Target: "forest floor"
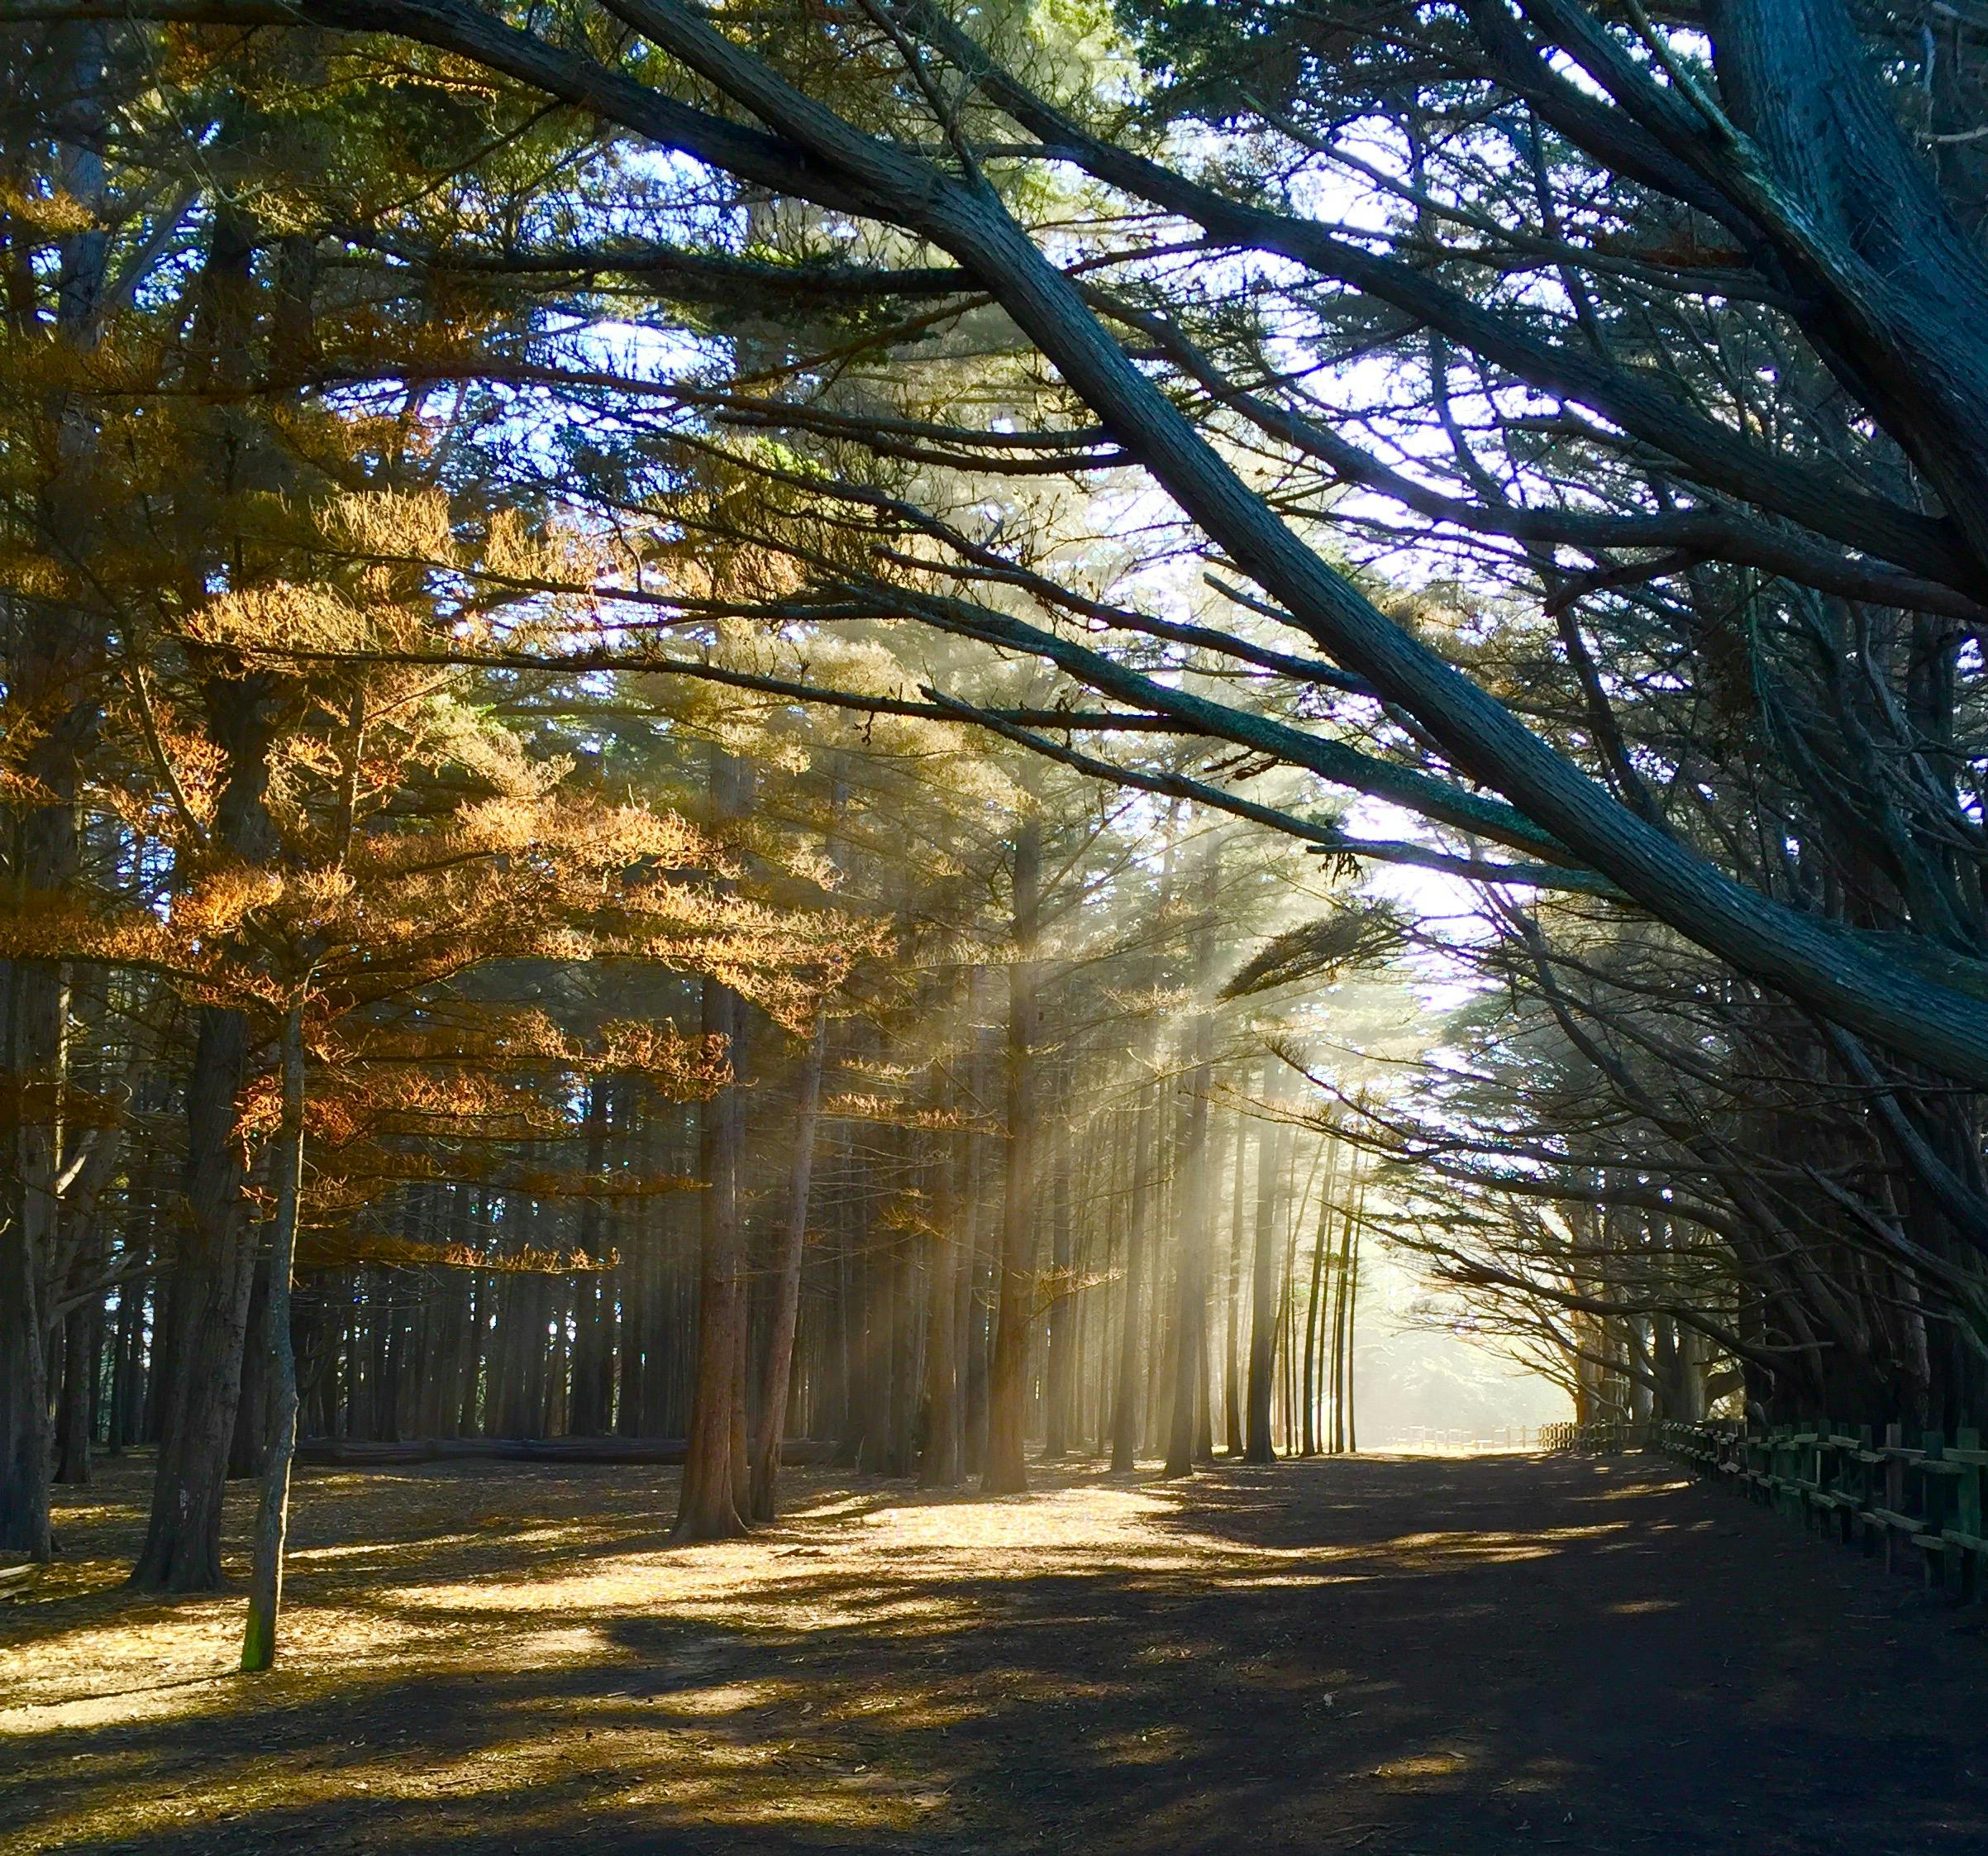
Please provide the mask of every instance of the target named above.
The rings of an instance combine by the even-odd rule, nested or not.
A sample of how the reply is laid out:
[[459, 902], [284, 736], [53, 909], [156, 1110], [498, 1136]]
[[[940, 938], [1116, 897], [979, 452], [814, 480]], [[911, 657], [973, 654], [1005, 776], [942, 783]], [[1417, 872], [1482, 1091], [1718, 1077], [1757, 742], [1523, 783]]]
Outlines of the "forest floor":
[[1919, 1856], [1988, 1851], [1988, 1613], [1948, 1610], [1869, 1562], [1652, 1461], [1390, 1457], [1214, 1470], [1185, 1483], [1046, 1471], [1027, 1498], [922, 1497], [901, 1485], [794, 1472], [789, 1520], [744, 1543], [670, 1550], [673, 1471], [467, 1463], [302, 1476], [281, 1668], [255, 1679], [234, 1675], [241, 1599], [133, 1600], [115, 1584], [139, 1534], [145, 1464], [127, 1461], [62, 1501], [64, 1561], [32, 1600], [0, 1610], [0, 1849], [179, 1856], [693, 1853], [1304, 1852], [1444, 1856], [1523, 1851]]

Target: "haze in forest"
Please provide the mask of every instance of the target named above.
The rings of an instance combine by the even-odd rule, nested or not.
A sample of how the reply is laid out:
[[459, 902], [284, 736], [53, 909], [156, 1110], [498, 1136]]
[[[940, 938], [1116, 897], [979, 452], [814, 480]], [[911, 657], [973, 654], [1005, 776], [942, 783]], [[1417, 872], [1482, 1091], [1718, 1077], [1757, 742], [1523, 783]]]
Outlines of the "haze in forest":
[[[151, 1668], [162, 1696], [239, 1662], [229, 1734], [284, 1683], [334, 1710], [408, 1644], [466, 1797], [535, 1796], [551, 1841], [589, 1811], [463, 1701], [466, 1679], [561, 1723], [530, 1758], [619, 1780], [579, 1715], [675, 1669], [744, 1765], [827, 1731], [803, 1690], [879, 1691], [997, 1741], [1011, 1663], [1044, 1743], [999, 1782], [1026, 1788], [1085, 1672], [1007, 1634], [1033, 1604], [1067, 1625], [1077, 1582], [1142, 1643], [1100, 1685], [1066, 1825], [1097, 1826], [1150, 1758], [1183, 1812], [1237, 1835], [1236, 1720], [1277, 1717], [1276, 1799], [1304, 1825], [1328, 1726], [1353, 1796], [1448, 1801], [1487, 1838], [1536, 1831], [1515, 1768], [1567, 1823], [1626, 1770], [1670, 1772], [1681, 1849], [1735, 1813], [1673, 1715], [1665, 1650], [1746, 1634], [1752, 1704], [1707, 1663], [1677, 1677], [1724, 1725], [1845, 1718], [1862, 1652], [1815, 1664], [1829, 1601], [1788, 1577], [1789, 1631], [1750, 1635], [1742, 1591], [1780, 1549], [1696, 1515], [1704, 1480], [1962, 1599], [1981, 1589], [1988, 1406], [1988, 22], [1948, 0], [0, 0], [0, 1594], [31, 1599], [18, 1659], [36, 1700], [107, 1734], [136, 1719], [100, 1672]], [[837, 1739], [850, 1796], [762, 1774], [751, 1811], [839, 1837], [939, 1823], [962, 1849], [1015, 1841], [936, 1725], [922, 1776]], [[658, 1730], [630, 1727], [629, 1847], [720, 1821]], [[1943, 1794], [1905, 1810], [1870, 1775], [1857, 1847], [1988, 1831]], [[166, 1701], [139, 1835], [157, 1834], [205, 1696]], [[908, 1674], [894, 1620], [935, 1619], [973, 1683]], [[754, 1659], [751, 1594], [780, 1610], [808, 1678]], [[1142, 1672], [1179, 1663], [1195, 1726], [1168, 1739]], [[79, 1846], [122, 1835], [93, 1780], [62, 1834]], [[1249, 1623], [1250, 1565], [1282, 1554], [1292, 1581]], [[1414, 1684], [1460, 1666], [1488, 1670], [1483, 1704]], [[363, 1778], [317, 1775], [341, 1835]], [[454, 1663], [431, 1613], [484, 1619]], [[1626, 1751], [1564, 1723], [1631, 1718]]]

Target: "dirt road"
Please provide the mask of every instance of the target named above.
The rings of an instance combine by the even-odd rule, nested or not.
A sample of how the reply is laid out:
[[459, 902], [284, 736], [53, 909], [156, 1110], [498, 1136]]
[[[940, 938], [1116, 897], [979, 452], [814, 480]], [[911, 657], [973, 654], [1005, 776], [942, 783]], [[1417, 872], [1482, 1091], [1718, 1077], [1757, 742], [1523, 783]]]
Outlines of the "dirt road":
[[302, 1486], [288, 1660], [268, 1678], [230, 1675], [240, 1599], [133, 1604], [109, 1585], [137, 1521], [139, 1465], [65, 1516], [74, 1563], [41, 1601], [0, 1613], [0, 1847], [26, 1851], [484, 1856], [503, 1852], [1362, 1852], [1370, 1856], [1534, 1851], [1944, 1856], [1988, 1849], [1988, 1611], [1952, 1612], [1850, 1553], [1653, 1462], [1391, 1458], [1213, 1471], [1185, 1484], [1063, 1472], [1028, 1498], [923, 1500], [896, 1486], [803, 1474], [791, 1521], [744, 1544], [672, 1552], [660, 1538], [675, 1492], [670, 1472], [446, 1465], [390, 1475], [312, 1474]]

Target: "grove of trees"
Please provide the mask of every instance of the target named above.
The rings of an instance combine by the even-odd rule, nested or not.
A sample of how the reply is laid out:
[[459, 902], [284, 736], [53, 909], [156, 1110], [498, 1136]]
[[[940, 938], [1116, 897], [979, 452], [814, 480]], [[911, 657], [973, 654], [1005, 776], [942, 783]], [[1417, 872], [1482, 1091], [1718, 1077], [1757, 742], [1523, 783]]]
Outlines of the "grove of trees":
[[1197, 1461], [1346, 1446], [1360, 1252], [1384, 1241], [1438, 1286], [1434, 1312], [1565, 1381], [1585, 1415], [1760, 1414], [1955, 1425], [1988, 1406], [1984, 599], [1988, 599], [1988, 18], [1943, 0], [1149, 2], [888, 0], [0, 0], [11, 86], [0, 109], [0, 628], [5, 1204], [0, 1210], [0, 1549], [47, 1556], [50, 1479], [84, 1477], [93, 1448], [157, 1446], [142, 1586], [212, 1586], [229, 1474], [264, 1477], [253, 1661], [271, 1653], [288, 1467], [298, 1437], [681, 1439], [686, 1539], [771, 1516], [782, 1448], [805, 1436], [867, 1469], [1018, 1490], [1032, 1449]]

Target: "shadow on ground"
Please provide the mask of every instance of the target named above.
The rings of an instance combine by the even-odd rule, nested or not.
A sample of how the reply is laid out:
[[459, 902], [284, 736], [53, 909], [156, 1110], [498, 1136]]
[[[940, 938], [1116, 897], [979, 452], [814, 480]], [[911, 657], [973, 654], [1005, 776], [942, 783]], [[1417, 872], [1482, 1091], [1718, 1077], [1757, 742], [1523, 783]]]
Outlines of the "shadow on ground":
[[69, 1517], [76, 1590], [0, 1617], [0, 1835], [11, 1850], [478, 1855], [503, 1851], [1150, 1851], [1579, 1852], [1988, 1853], [1988, 1741], [1979, 1613], [1957, 1614], [1785, 1522], [1637, 1461], [1364, 1459], [1215, 1471], [1180, 1485], [1060, 1472], [1029, 1498], [925, 1500], [894, 1486], [802, 1475], [793, 1520], [746, 1543], [672, 1551], [661, 1540], [675, 1477], [611, 1467], [433, 1465], [389, 1476], [314, 1475], [302, 1486], [288, 1658], [269, 1677], [229, 1675], [240, 1601], [132, 1601], [107, 1583], [141, 1493], [136, 1464]]

